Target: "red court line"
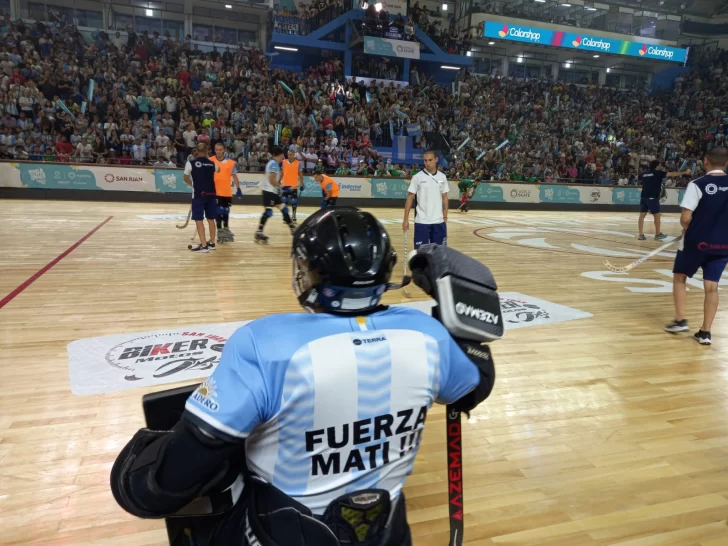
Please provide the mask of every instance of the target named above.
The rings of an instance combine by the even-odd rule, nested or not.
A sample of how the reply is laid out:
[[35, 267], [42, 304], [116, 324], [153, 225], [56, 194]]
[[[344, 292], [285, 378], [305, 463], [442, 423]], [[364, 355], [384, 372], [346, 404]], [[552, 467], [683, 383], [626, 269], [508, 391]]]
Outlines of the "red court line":
[[66, 250], [29, 278], [6, 296], [0, 301], [0, 310], [29, 286], [45, 273], [89, 238], [114, 217], [112, 215], [98, 225]]

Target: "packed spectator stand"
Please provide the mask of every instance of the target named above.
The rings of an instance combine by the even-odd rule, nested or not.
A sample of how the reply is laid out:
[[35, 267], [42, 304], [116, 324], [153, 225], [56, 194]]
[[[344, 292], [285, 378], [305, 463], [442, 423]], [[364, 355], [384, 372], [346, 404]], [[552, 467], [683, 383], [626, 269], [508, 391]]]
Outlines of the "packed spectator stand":
[[[366, 83], [344, 78], [342, 63], [332, 58], [300, 74], [273, 68], [263, 51], [241, 47], [203, 52], [192, 41], [128, 31], [126, 38], [99, 31], [88, 44], [76, 27], [10, 21], [6, 15], [0, 38], [0, 109], [0, 159], [180, 166], [197, 142], [223, 143], [242, 171], [261, 171], [268, 158], [268, 148], [276, 142], [292, 149], [303, 162], [307, 173], [319, 170], [339, 174], [402, 178], [418, 167], [382, 159], [374, 146], [391, 146], [394, 138], [410, 135], [420, 150], [445, 141], [440, 164], [451, 178], [537, 182], [576, 182], [596, 184], [635, 184], [638, 174], [654, 159], [660, 159], [670, 171], [692, 166], [698, 174], [703, 152], [710, 146], [725, 143], [728, 88], [727, 55], [722, 51], [676, 79], [674, 90], [650, 94], [646, 89], [617, 90], [599, 86], [476, 75], [462, 71], [455, 85], [442, 86], [413, 67], [407, 87], [377, 82]], [[89, 81], [94, 81], [92, 100], [88, 100]]]

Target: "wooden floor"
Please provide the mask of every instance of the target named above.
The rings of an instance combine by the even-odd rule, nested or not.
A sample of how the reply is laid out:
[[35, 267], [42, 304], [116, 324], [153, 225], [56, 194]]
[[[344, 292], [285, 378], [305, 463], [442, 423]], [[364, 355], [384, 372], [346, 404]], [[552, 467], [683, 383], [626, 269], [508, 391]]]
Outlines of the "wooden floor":
[[[591, 313], [591, 318], [512, 330], [493, 346], [498, 376], [495, 392], [464, 427], [467, 545], [630, 546], [728, 546], [728, 301], [724, 301], [713, 328], [714, 346], [702, 348], [688, 337], [666, 335], [661, 328], [672, 316], [669, 256], [659, 257], [622, 276], [605, 274], [604, 257], [623, 265], [660, 243], [636, 241], [636, 215], [627, 213], [494, 212], [472, 211], [467, 215], [452, 213], [448, 243], [491, 266], [502, 291], [517, 292]], [[289, 239], [278, 217], [269, 222], [270, 246], [259, 246], [251, 242], [257, 219], [234, 219], [231, 226], [239, 241], [202, 256], [186, 251], [193, 229], [177, 230], [174, 219], [143, 219], [139, 215], [186, 214], [186, 205], [5, 201], [0, 206], [4, 247], [0, 256], [0, 299], [9, 294], [108, 218], [108, 222], [0, 309], [0, 544], [135, 545], [166, 544], [162, 522], [133, 519], [116, 506], [108, 487], [109, 470], [117, 453], [142, 423], [140, 398], [150, 387], [92, 396], [73, 396], [69, 384], [67, 343], [80, 338], [251, 319], [267, 313], [298, 310], [290, 285]], [[444, 546], [448, 536], [443, 411], [432, 410], [414, 473], [407, 484], [408, 511], [416, 546]], [[700, 327], [703, 293], [697, 282], [688, 295], [690, 326]], [[667, 215], [663, 232], [678, 235], [677, 215]], [[376, 211], [382, 219], [401, 219], [401, 212], [392, 209]], [[401, 228], [394, 222], [387, 227], [401, 247]], [[386, 296], [388, 304], [408, 301], [396, 291]], [[233, 212], [259, 214], [259, 208], [235, 206]]]

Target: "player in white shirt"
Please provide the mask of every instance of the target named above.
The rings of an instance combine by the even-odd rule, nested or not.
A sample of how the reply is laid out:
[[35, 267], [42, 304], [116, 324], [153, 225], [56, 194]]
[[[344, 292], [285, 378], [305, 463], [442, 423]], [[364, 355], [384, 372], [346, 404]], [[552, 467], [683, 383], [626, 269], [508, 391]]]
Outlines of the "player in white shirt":
[[404, 217], [402, 228], [405, 233], [409, 230], [409, 215], [414, 202], [415, 212], [414, 248], [418, 249], [421, 245], [432, 243], [440, 245], [446, 245], [447, 233], [448, 197], [449, 186], [445, 174], [437, 170], [437, 156], [435, 152], [430, 150], [425, 152], [424, 157], [425, 168], [412, 177], [408, 190], [408, 196], [405, 204]]
[[[495, 280], [486, 266], [450, 248], [436, 245], [423, 246], [410, 261], [414, 282], [437, 301], [436, 318], [413, 308], [380, 305], [384, 292], [402, 286], [390, 284], [397, 257], [385, 228], [372, 214], [352, 207], [325, 208], [309, 216], [296, 231], [291, 249], [293, 289], [305, 312], [271, 315], [242, 326], [225, 343], [218, 366], [202, 385], [180, 392], [178, 388], [168, 393], [170, 404], [145, 413], [155, 422], [162, 410], [175, 416], [169, 423], [140, 429], [119, 455], [111, 471], [111, 489], [119, 505], [134, 516], [148, 518], [172, 516], [195, 499], [223, 491], [242, 469], [245, 481], [242, 496], [208, 532], [185, 519], [186, 543], [202, 546], [412, 546], [402, 487], [413, 468], [428, 414], [434, 403], [446, 404], [449, 413], [470, 412], [490, 395], [496, 375], [488, 342], [502, 337], [504, 329]], [[478, 311], [489, 320], [457, 315], [463, 305]], [[181, 418], [173, 406], [175, 400], [185, 404]]]
[[273, 214], [272, 207], [278, 208], [282, 213], [284, 222], [287, 224], [292, 234], [295, 232], [295, 227], [289, 214], [287, 204], [283, 203], [281, 199], [281, 182], [282, 170], [281, 166], [284, 156], [282, 149], [275, 145], [270, 151], [272, 158], [267, 164], [265, 170], [262, 195], [265, 211], [261, 217], [258, 230], [255, 234], [254, 238], [255, 242], [267, 244], [269, 237], [262, 232], [267, 221]]

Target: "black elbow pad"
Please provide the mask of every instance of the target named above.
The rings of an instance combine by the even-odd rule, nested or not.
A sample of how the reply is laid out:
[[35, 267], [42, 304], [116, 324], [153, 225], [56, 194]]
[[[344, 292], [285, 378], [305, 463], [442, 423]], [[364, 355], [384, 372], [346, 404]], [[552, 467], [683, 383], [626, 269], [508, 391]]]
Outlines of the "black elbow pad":
[[[111, 472], [111, 490], [118, 504], [129, 513], [141, 518], [162, 518], [175, 513], [186, 505], [212, 484], [218, 483], [227, 473], [229, 465], [224, 464], [207, 483], [196, 483], [183, 490], [174, 490], [159, 483], [158, 473], [171, 443], [180, 438], [189, 438], [194, 426], [183, 424], [172, 431], [154, 431], [147, 429], [140, 429], [125, 447], [116, 459]], [[195, 453], [185, 455], [194, 457]]]
[[451, 405], [454, 409], [467, 414], [485, 400], [491, 393], [494, 386], [495, 378], [495, 371], [493, 358], [489, 346], [485, 344], [481, 345], [471, 341], [455, 339], [464, 353], [476, 366], [480, 373], [480, 382], [471, 392], [461, 398]]

